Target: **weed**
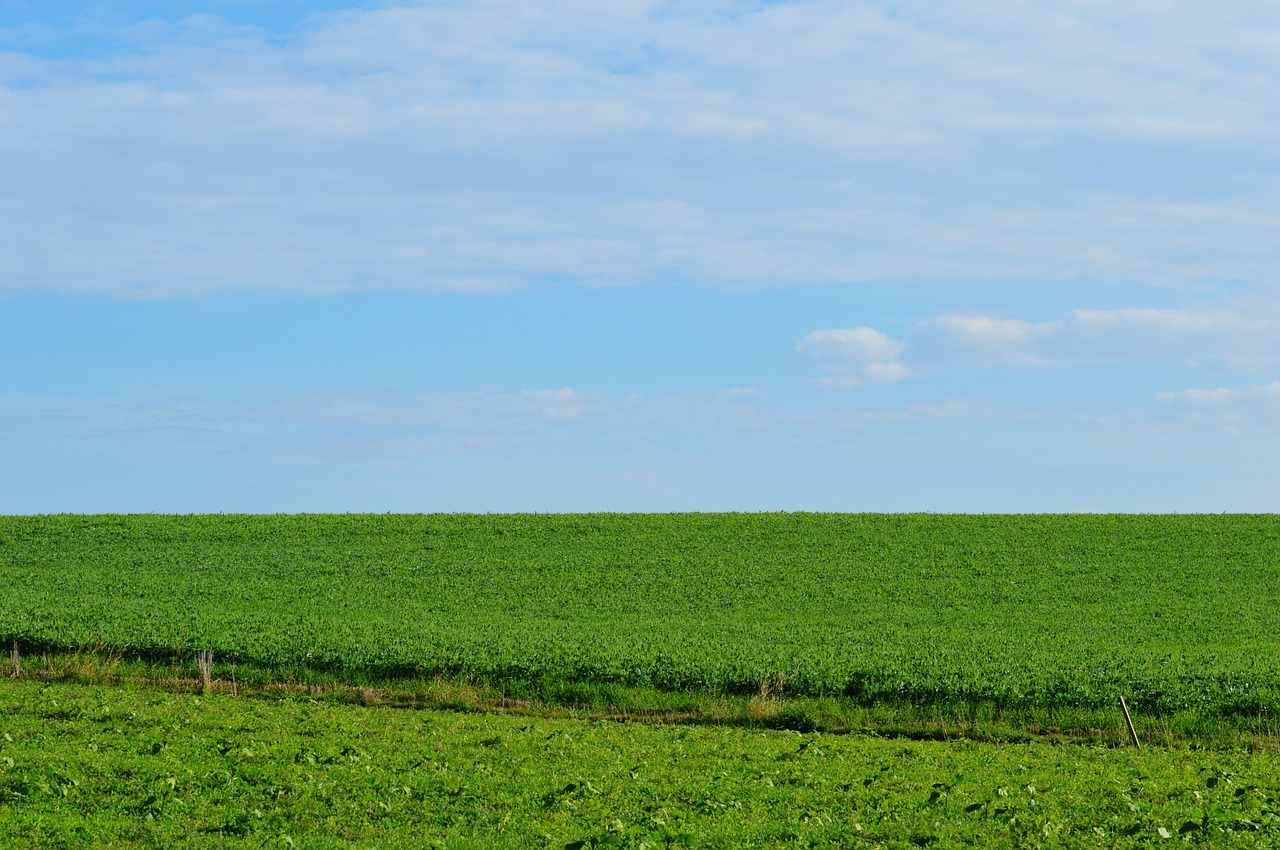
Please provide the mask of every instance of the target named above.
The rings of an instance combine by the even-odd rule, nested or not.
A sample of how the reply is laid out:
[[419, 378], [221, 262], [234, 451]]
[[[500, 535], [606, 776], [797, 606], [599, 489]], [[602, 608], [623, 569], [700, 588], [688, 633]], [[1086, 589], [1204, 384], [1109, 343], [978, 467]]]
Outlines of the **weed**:
[[202, 688], [206, 693], [210, 691], [212, 683], [213, 654], [212, 650], [204, 649], [206, 650], [198, 650], [196, 654], [196, 661], [199, 678]]

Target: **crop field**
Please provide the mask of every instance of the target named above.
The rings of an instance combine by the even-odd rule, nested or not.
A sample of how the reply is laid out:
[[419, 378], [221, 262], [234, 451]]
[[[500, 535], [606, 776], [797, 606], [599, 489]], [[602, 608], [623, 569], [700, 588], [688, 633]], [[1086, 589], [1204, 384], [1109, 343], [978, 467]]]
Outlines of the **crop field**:
[[304, 698], [277, 700], [0, 679], [0, 846], [25, 848], [196, 847], [617, 848], [1001, 848], [1274, 847], [1280, 840], [1280, 756], [1273, 752], [1213, 751], [1167, 747], [1129, 748], [888, 740], [870, 736], [635, 724], [337, 705]]
[[[0, 680], [0, 846], [550, 847], [870, 847], [1267, 847], [1280, 845], [1280, 520], [1273, 516], [694, 515], [58, 516], [0, 518], [0, 638], [11, 650], [11, 677]], [[1136, 711], [1142, 749], [1127, 746], [1116, 701], [1122, 694]], [[194, 676], [201, 653], [215, 659], [203, 686]]]
[[453, 675], [505, 687], [562, 685], [640, 687], [662, 691], [833, 697], [858, 705], [985, 706], [1000, 710], [1113, 707], [1121, 694], [1143, 716], [1182, 714], [1262, 720], [1280, 716], [1280, 517], [1269, 515], [1080, 515], [590, 514], [554, 515], [41, 516], [0, 518], [0, 564], [7, 586], [0, 598], [0, 639], [27, 655], [98, 647], [134, 659], [189, 659], [200, 649], [249, 676], [332, 676], [352, 681]]

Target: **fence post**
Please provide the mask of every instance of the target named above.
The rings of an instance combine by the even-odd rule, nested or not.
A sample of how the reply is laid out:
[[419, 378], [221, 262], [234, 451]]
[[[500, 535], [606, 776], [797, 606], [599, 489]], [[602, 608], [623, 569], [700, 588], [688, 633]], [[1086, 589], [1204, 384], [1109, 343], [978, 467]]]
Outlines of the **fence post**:
[[1125, 719], [1132, 742], [1136, 748], [1140, 748], [1140, 743], [1133, 724], [1131, 718], [1129, 710], [1123, 696], [1120, 696], [1119, 700], [1124, 714]]

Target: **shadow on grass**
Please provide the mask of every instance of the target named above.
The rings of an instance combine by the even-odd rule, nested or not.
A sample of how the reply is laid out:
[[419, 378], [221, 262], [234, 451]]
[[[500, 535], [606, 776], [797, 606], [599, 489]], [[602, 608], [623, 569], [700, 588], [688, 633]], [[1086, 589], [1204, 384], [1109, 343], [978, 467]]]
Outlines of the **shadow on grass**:
[[[776, 683], [764, 683], [751, 695], [698, 690], [670, 690], [566, 679], [488, 679], [465, 673], [426, 676], [414, 671], [379, 672], [238, 664], [209, 656], [141, 653], [96, 642], [70, 649], [48, 650], [24, 657], [16, 643], [11, 655], [11, 678], [107, 685], [136, 684], [178, 692], [200, 692], [254, 698], [304, 698], [374, 706], [517, 714], [644, 723], [716, 725], [810, 733], [860, 734], [918, 740], [970, 740], [998, 743], [1047, 742], [1115, 747], [1129, 745], [1120, 709], [1061, 706], [1014, 709], [986, 703], [956, 702], [933, 704], [882, 701], [867, 703], [845, 696], [811, 697], [789, 694]], [[1143, 744], [1280, 751], [1280, 723], [1268, 714], [1230, 716], [1183, 712], [1134, 718]]]

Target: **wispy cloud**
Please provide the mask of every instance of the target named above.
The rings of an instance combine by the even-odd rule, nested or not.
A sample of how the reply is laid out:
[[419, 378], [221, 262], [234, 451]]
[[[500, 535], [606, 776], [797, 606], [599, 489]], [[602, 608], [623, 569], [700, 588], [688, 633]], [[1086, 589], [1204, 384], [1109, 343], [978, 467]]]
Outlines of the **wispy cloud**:
[[326, 394], [133, 401], [104, 398], [0, 397], [0, 435], [13, 445], [85, 443], [168, 454], [179, 453], [232, 457], [321, 458], [326, 462], [412, 461], [427, 457], [525, 456], [559, 457], [627, 454], [694, 444], [770, 451], [845, 444], [853, 434], [908, 427], [943, 428], [970, 423], [1012, 423], [1044, 418], [1041, 413], [1006, 404], [958, 401], [923, 403], [865, 411], [797, 411], [772, 403], [751, 388], [734, 388], [702, 394], [655, 396], [634, 393], [613, 397], [565, 388], [524, 391], [484, 388], [422, 394]]
[[1158, 393], [1157, 398], [1167, 408], [1168, 412], [1182, 422], [1213, 426], [1231, 433], [1280, 431], [1280, 382], [1250, 385], [1240, 390], [1225, 387], [1188, 389]]
[[295, 396], [256, 408], [254, 416], [261, 419], [322, 426], [344, 427], [401, 428], [436, 427], [461, 430], [493, 430], [497, 428], [540, 428], [557, 423], [573, 422], [608, 412], [608, 402], [600, 395], [564, 388], [514, 391], [502, 388], [488, 388], [464, 391], [440, 392], [408, 396], [369, 395], [313, 395]]
[[1276, 263], [1277, 129], [1273, 82], [1280, 74], [1280, 10], [1264, 5], [1127, 7], [1123, 16], [1095, 3], [1007, 6], [994, 15], [978, 0], [944, 4], [861, 2], [703, 3], [674, 7], [656, 2], [528, 4], [489, 2], [396, 3], [318, 15], [283, 37], [198, 14], [174, 24], [140, 21], [112, 28], [95, 19], [76, 34], [93, 49], [45, 56], [41, 46], [60, 33], [19, 28], [0, 36], [0, 287], [164, 297], [242, 291], [313, 293], [371, 289], [493, 291], [557, 280], [610, 285], [673, 278], [710, 284], [763, 286], [892, 278], [1125, 280], [1156, 284], [1221, 281], [1248, 288], [1270, 288]]
[[827, 374], [819, 383], [841, 389], [848, 389], [867, 382], [891, 382], [907, 377], [908, 371], [900, 359], [906, 349], [906, 344], [892, 339], [885, 334], [868, 327], [815, 331], [805, 336], [797, 346], [797, 353], [819, 365]]
[[[136, 401], [103, 399], [0, 396], [0, 441], [13, 485], [1, 494], [11, 511], [190, 510], [832, 510], [1177, 510], [1266, 509], [1274, 502], [1275, 465], [1266, 450], [1274, 440], [1276, 386], [1254, 390], [1169, 394], [1170, 423], [1130, 418], [1106, 422], [1059, 410], [983, 400], [911, 402], [874, 409], [794, 409], [769, 400], [768, 394], [716, 393], [683, 396], [601, 395], [561, 388], [525, 392], [498, 388], [427, 394], [331, 395]], [[1223, 418], [1234, 406], [1271, 404], [1272, 422]], [[1184, 435], [1194, 429], [1204, 438], [1189, 444]]]
[[252, 453], [268, 447], [282, 455], [323, 452], [337, 448], [340, 455], [385, 453], [389, 446], [413, 445], [419, 453], [436, 453], [525, 450], [546, 451], [573, 434], [597, 427], [610, 416], [610, 402], [601, 396], [568, 388], [516, 390], [497, 387], [410, 395], [372, 394], [313, 394], [278, 397], [158, 398], [143, 401], [71, 397], [29, 397], [0, 399], [0, 431], [21, 442], [91, 441], [106, 445], [134, 442], [180, 445], [202, 453]]
[[869, 327], [813, 331], [799, 342], [796, 350], [828, 374], [819, 382], [846, 389], [871, 379], [893, 380], [940, 370], [1009, 367], [1052, 368], [1157, 360], [1190, 366], [1216, 366], [1255, 372], [1280, 365], [1280, 314], [1272, 304], [1254, 304], [1251, 309], [1204, 306], [1173, 309], [1139, 308], [1107, 310], [1078, 310], [1056, 320], [1036, 322], [979, 315], [949, 315], [920, 321], [899, 341]]

